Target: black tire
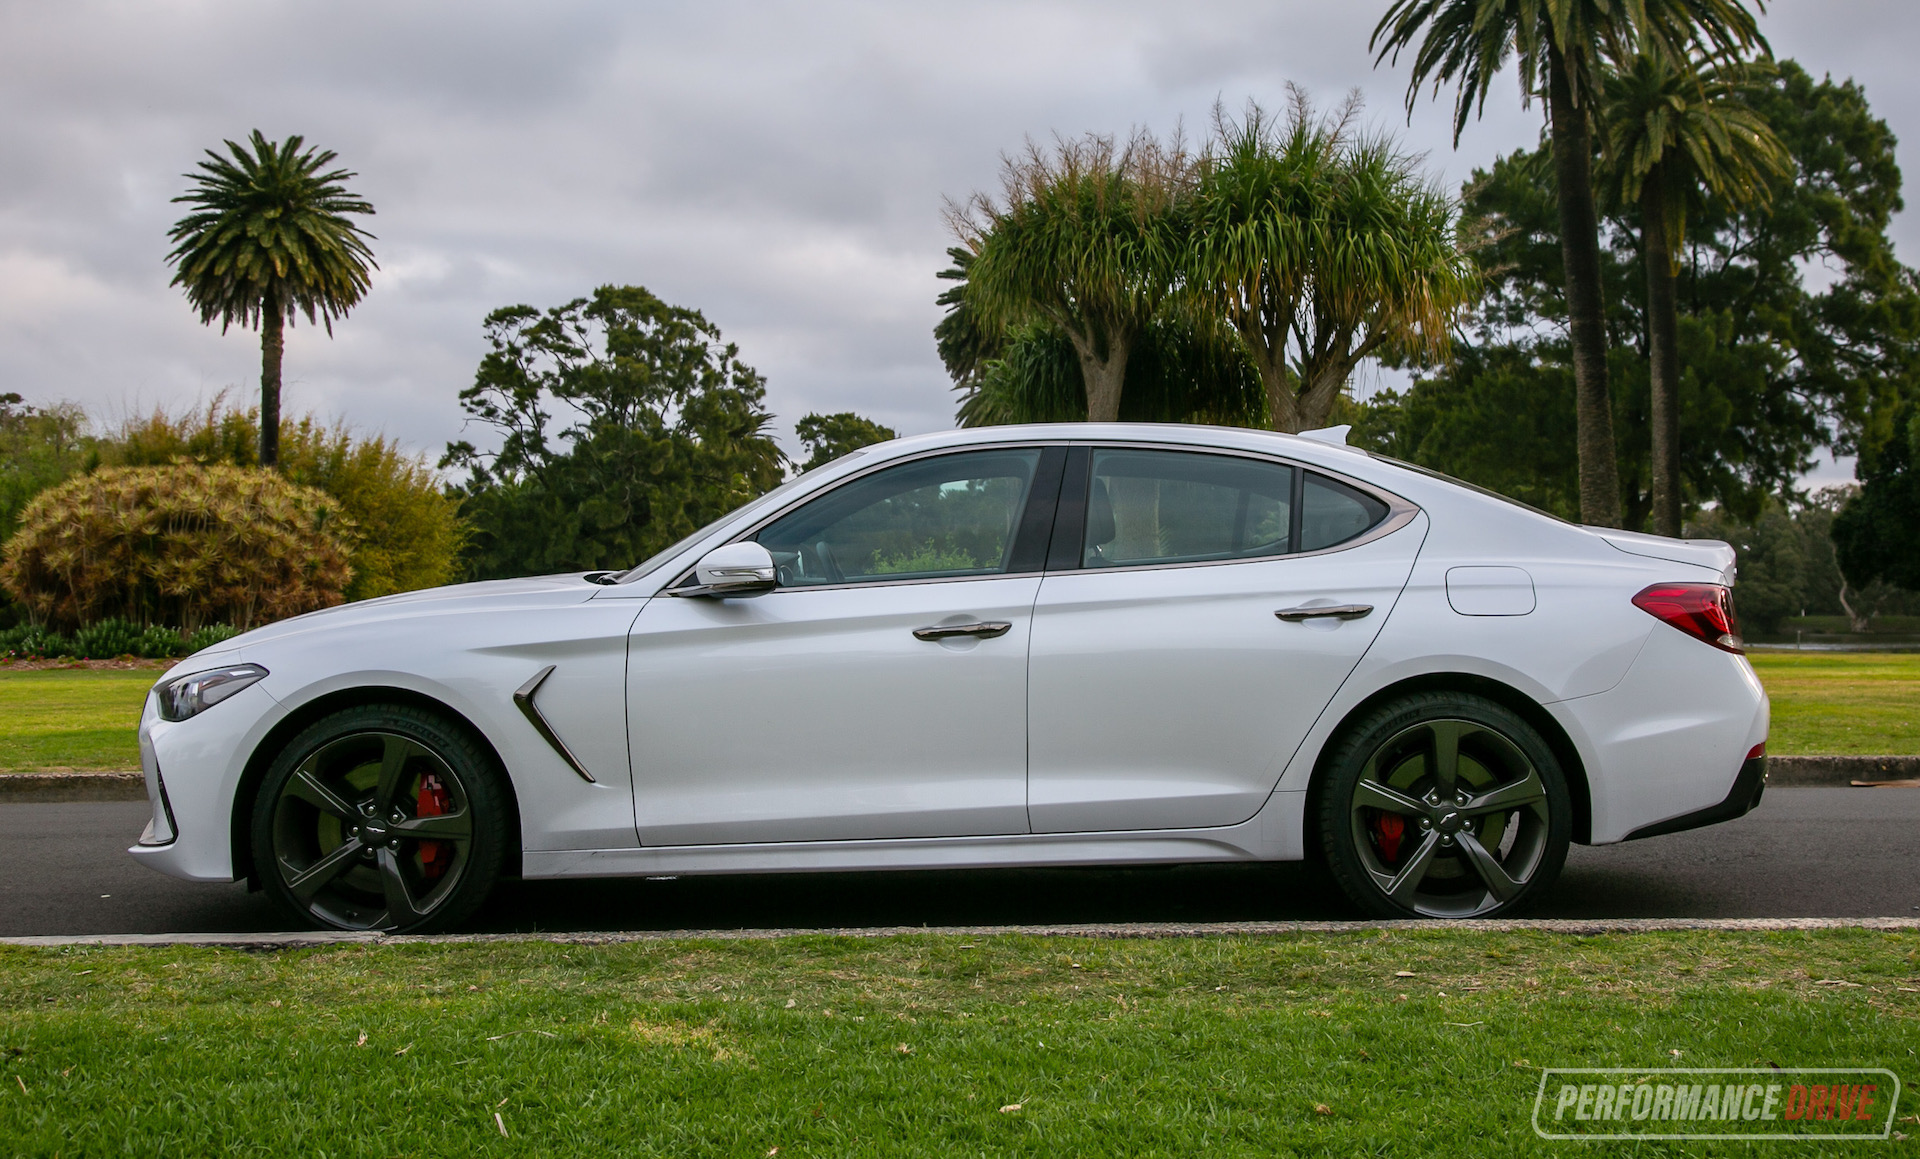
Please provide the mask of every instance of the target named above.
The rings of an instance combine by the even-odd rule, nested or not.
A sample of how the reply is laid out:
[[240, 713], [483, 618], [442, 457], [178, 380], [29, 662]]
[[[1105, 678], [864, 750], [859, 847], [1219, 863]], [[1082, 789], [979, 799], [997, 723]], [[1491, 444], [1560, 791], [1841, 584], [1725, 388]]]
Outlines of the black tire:
[[431, 711], [396, 705], [364, 705], [335, 712], [303, 730], [274, 758], [252, 806], [251, 841], [254, 865], [265, 890], [296, 920], [337, 929], [429, 933], [456, 927], [481, 907], [498, 877], [509, 846], [510, 807], [493, 757], [463, 729]]
[[1367, 914], [1383, 918], [1478, 918], [1509, 915], [1525, 907], [1552, 885], [1563, 865], [1571, 837], [1572, 806], [1563, 771], [1549, 744], [1521, 716], [1494, 701], [1467, 693], [1433, 692], [1410, 695], [1374, 709], [1344, 732], [1331, 753], [1316, 802], [1316, 823], [1329, 872], [1348, 897]]

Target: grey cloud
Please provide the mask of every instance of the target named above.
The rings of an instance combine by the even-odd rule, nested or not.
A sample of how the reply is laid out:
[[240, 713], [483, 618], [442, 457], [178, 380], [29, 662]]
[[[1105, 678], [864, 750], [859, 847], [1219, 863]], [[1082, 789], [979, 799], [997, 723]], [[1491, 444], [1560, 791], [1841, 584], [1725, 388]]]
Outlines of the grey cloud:
[[[1538, 135], [1541, 114], [1499, 87], [1455, 152], [1446, 102], [1421, 99], [1407, 125], [1404, 67], [1375, 69], [1364, 43], [1381, 6], [1235, 0], [1190, 3], [998, 2], [935, 6], [882, 2], [631, 4], [182, 3], [0, 5], [0, 389], [116, 410], [187, 403], [230, 385], [244, 399], [258, 375], [254, 338], [201, 328], [167, 282], [165, 234], [187, 171], [207, 148], [257, 127], [334, 148], [380, 213], [370, 222], [383, 268], [369, 298], [329, 339], [301, 325], [289, 344], [289, 405], [386, 431], [432, 454], [461, 431], [456, 398], [479, 360], [482, 316], [504, 303], [558, 304], [605, 282], [635, 282], [706, 313], [770, 379], [770, 401], [786, 428], [805, 411], [856, 409], [910, 432], [950, 425], [953, 400], [930, 340], [948, 237], [940, 220], [941, 199], [996, 187], [1000, 153], [1055, 132], [1203, 131], [1212, 102], [1281, 104], [1290, 79], [1327, 104], [1360, 87], [1373, 121], [1402, 134], [1448, 182]], [[1862, 75], [1877, 109], [1900, 130], [1920, 102], [1903, 60], [1920, 13], [1893, 0], [1778, 6], [1766, 20], [1778, 50], [1817, 71]]]

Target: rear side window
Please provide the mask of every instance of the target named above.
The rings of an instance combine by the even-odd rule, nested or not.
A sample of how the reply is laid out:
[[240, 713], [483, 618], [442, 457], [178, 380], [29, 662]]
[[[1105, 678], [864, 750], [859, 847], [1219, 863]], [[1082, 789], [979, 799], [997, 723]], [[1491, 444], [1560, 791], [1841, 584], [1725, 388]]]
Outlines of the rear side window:
[[1301, 501], [1300, 551], [1314, 551], [1336, 546], [1362, 535], [1387, 517], [1389, 507], [1375, 497], [1324, 476], [1307, 473]]
[[1291, 536], [1294, 469], [1260, 460], [1197, 453], [1098, 449], [1093, 453], [1081, 567], [1090, 568], [1226, 560], [1286, 554]]

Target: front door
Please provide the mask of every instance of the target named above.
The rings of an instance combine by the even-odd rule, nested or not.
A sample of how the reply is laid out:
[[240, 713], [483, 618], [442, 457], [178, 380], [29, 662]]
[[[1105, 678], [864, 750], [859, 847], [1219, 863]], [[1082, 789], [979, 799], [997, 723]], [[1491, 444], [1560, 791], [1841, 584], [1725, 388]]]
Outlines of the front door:
[[[1035, 610], [1030, 668], [1030, 817], [1034, 832], [1112, 831], [1217, 826], [1246, 821], [1258, 811], [1309, 728], [1371, 643], [1407, 580], [1423, 534], [1411, 511], [1325, 476], [1261, 458], [1170, 451], [1095, 448], [1088, 474], [1071, 471], [1062, 499], [1063, 518]], [[1338, 606], [1366, 606], [1365, 615], [1315, 613]]]
[[637, 828], [643, 845], [668, 845], [1012, 834], [1026, 832], [1027, 646], [1063, 449], [1011, 448], [946, 454], [895, 464], [850, 480], [771, 521], [751, 536], [770, 550], [779, 566], [780, 587], [755, 599], [655, 596], [637, 619], [630, 642], [627, 692]]

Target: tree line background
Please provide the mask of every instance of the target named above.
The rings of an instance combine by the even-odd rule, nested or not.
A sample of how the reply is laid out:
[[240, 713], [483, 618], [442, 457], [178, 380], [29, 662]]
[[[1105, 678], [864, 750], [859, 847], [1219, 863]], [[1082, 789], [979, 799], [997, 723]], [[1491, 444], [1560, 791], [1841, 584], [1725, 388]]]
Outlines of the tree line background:
[[[1453, 85], [1456, 139], [1509, 65], [1546, 116], [1540, 141], [1443, 190], [1392, 133], [1369, 127], [1356, 98], [1324, 113], [1293, 89], [1283, 110], [1216, 108], [1203, 138], [1064, 136], [1008, 155], [1001, 190], [948, 203], [954, 236], [934, 341], [955, 386], [960, 425], [1089, 420], [1185, 421], [1300, 430], [1347, 424], [1356, 445], [1457, 476], [1582, 523], [1729, 539], [1742, 556], [1737, 602], [1751, 629], [1772, 633], [1800, 614], [1842, 616], [1856, 632], [1920, 608], [1920, 276], [1899, 261], [1886, 231], [1902, 204], [1894, 137], [1858, 87], [1775, 59], [1741, 0], [1393, 0], [1373, 35], [1382, 66], [1409, 58], [1408, 104]], [[280, 418], [285, 327], [342, 321], [373, 284], [372, 207], [331, 152], [256, 133], [197, 164], [170, 239], [174, 280], [204, 323], [259, 332], [261, 401], [97, 424], [73, 407], [0, 399], [0, 653], [159, 654], [282, 615], [441, 583], [631, 566], [783, 480], [893, 432], [855, 414], [807, 415], [797, 425], [807, 460], [793, 464], [770, 436], [765, 381], [704, 315], [633, 286], [605, 286], [559, 307], [507, 306], [483, 320], [487, 351], [459, 403], [488, 438], [453, 441], [436, 460], [312, 419]], [[1808, 494], [1797, 484], [1822, 449], [1859, 456], [1858, 485]], [[1372, 361], [1405, 372], [1405, 386], [1356, 397], [1354, 373]]]

